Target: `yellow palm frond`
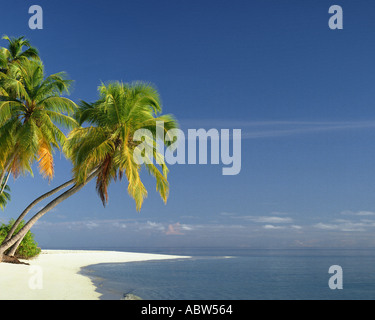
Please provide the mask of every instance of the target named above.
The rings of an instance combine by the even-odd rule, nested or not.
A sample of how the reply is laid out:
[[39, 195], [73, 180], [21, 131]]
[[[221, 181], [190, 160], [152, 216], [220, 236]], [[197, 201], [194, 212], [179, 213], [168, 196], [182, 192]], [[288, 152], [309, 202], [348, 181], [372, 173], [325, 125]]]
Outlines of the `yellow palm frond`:
[[166, 205], [169, 194], [169, 183], [166, 176], [166, 172], [168, 171], [167, 167], [163, 164], [163, 171], [166, 171], [165, 172], [164, 176], [155, 165], [151, 164], [146, 164], [146, 168], [148, 169], [149, 173], [155, 177], [156, 181], [156, 191], [158, 192]]
[[54, 165], [52, 152], [51, 147], [49, 144], [44, 141], [42, 141], [38, 152], [38, 165], [40, 173], [42, 174], [44, 178], [48, 178], [50, 182], [54, 175]]
[[134, 162], [133, 155], [130, 149], [126, 148], [123, 153], [125, 161], [124, 162], [124, 170], [127, 177], [128, 183], [128, 192], [131, 197], [135, 200], [136, 204], [136, 211], [140, 211], [144, 200], [147, 196], [147, 191], [140, 178], [139, 172], [140, 166]]

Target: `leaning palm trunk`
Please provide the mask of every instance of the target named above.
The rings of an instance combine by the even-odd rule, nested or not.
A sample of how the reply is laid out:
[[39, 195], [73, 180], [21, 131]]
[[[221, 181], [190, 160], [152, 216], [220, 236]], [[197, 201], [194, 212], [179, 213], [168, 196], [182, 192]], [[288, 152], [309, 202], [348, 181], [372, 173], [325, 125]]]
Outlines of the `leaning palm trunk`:
[[[4, 184], [3, 182], [2, 187], [0, 193], [1, 194], [3, 193], [5, 189], [9, 179], [11, 172], [11, 170], [9, 170], [6, 178]], [[1, 182], [0, 184], [1, 186]]]
[[3, 184], [4, 179], [7, 171], [6, 170], [5, 168], [4, 168], [0, 176], [0, 186], [4, 185]]
[[23, 237], [15, 243], [9, 250], [7, 254], [7, 256], [12, 257], [14, 257], [17, 250], [23, 240], [24, 237]]
[[[5, 186], [7, 182], [11, 172], [11, 169], [12, 163], [15, 157], [15, 155], [13, 155], [9, 161], [5, 165], [0, 177], [0, 186], [3, 186], [0, 193], [1, 194], [4, 192]], [[3, 183], [5, 178], [6, 178], [6, 179], [5, 183]], [[8, 171], [8, 175], [7, 173]], [[7, 177], [6, 176], [7, 174]]]
[[9, 240], [13, 235], [15, 231], [21, 222], [31, 209], [37, 204], [47, 198], [55, 194], [65, 188], [74, 183], [74, 182], [73, 178], [72, 180], [68, 181], [56, 188], [44, 194], [32, 202], [21, 214], [17, 219], [8, 233], [3, 242], [3, 243]]
[[65, 192], [53, 200], [49, 203], [41, 210], [31, 218], [19, 232], [10, 239], [2, 244], [0, 247], [0, 263], [3, 259], [4, 253], [21, 239], [25, 236], [35, 223], [47, 213], [54, 208], [59, 204], [82, 189], [85, 185], [95, 177], [97, 173], [97, 170], [91, 174], [84, 183], [79, 184], [75, 185]]

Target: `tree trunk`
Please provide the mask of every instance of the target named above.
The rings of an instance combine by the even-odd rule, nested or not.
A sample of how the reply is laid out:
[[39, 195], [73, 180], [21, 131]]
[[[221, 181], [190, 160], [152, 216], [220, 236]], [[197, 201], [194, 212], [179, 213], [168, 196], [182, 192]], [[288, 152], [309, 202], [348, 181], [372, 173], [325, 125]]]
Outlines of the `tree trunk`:
[[1, 194], [3, 193], [5, 189], [9, 179], [11, 172], [11, 170], [9, 170], [6, 178], [5, 181], [2, 186], [0, 193]]
[[15, 254], [22, 241], [24, 237], [23, 237], [15, 243], [10, 249], [7, 254], [8, 257], [13, 257]]
[[41, 210], [31, 218], [19, 232], [10, 239], [2, 244], [0, 247], [0, 262], [2, 261], [4, 253], [7, 250], [15, 244], [21, 239], [25, 236], [35, 223], [47, 213], [54, 208], [59, 204], [73, 195], [83, 188], [83, 187], [95, 177], [98, 170], [95, 170], [87, 179], [85, 182], [79, 185], [75, 185], [71, 188], [53, 200], [49, 203]]
[[[14, 159], [15, 159], [15, 155], [16, 154], [12, 155], [9, 161], [7, 162], [6, 163], [0, 177], [0, 186], [2, 186], [5, 176], [8, 171], [10, 172], [11, 170], [10, 168]], [[5, 184], [4, 182], [4, 187], [2, 187], [2, 189], [0, 193], [1, 194], [2, 194], [5, 188]], [[9, 175], [8, 176], [9, 178]]]
[[7, 170], [7, 167], [9, 166], [5, 166], [1, 174], [0, 179], [0, 186], [2, 186]]
[[35, 205], [54, 194], [74, 183], [74, 179], [68, 181], [56, 188], [46, 193], [35, 200], [25, 209], [17, 219], [8, 233], [3, 242], [3, 243], [9, 240], [13, 235], [16, 229], [27, 214]]
[[[11, 161], [9, 162], [5, 165], [0, 177], [0, 186], [3, 186], [3, 182], [6, 175], [10, 168], [11, 162]], [[2, 194], [5, 188], [5, 184], [4, 182], [4, 187], [2, 187], [0, 194]]]

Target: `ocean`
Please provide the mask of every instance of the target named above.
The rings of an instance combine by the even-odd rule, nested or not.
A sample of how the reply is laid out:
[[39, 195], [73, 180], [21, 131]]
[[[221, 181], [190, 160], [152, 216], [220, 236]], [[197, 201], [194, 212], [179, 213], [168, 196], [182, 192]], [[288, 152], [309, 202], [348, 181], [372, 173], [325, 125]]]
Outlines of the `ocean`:
[[[141, 248], [134, 249], [124, 248], [115, 250], [120, 251], [186, 255], [193, 256], [189, 259], [183, 259], [91, 265], [83, 269], [82, 273], [89, 276], [97, 286], [103, 300], [119, 300], [129, 293], [140, 297], [145, 300], [371, 300], [375, 299], [375, 250], [309, 249], [273, 250], [192, 248], [188, 249], [174, 248], [153, 249]], [[329, 268], [334, 265], [341, 267], [342, 273], [329, 272]], [[331, 289], [329, 285], [330, 278], [334, 285], [342, 282], [342, 289]]]

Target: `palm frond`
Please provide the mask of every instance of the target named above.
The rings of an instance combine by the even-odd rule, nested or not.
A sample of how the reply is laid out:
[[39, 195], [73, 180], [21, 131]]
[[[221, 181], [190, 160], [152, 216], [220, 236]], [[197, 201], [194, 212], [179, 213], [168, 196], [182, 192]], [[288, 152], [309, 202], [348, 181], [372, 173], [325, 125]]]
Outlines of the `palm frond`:
[[54, 175], [54, 164], [51, 146], [44, 140], [43, 139], [40, 143], [39, 151], [38, 152], [38, 156], [39, 170], [41, 174], [42, 174], [44, 178], [48, 178], [50, 182], [51, 181]]
[[[8, 185], [5, 185], [4, 190], [0, 195], [0, 209], [3, 211], [6, 205], [11, 199], [10, 193], [10, 189]], [[3, 184], [1, 187], [2, 190], [3, 186]]]
[[101, 164], [99, 168], [99, 172], [97, 176], [96, 184], [96, 188], [104, 207], [108, 201], [108, 187], [111, 179], [115, 179], [116, 172], [113, 167], [113, 160], [110, 154], [108, 154], [105, 159]]
[[160, 195], [164, 202], [165, 203], [166, 203], [169, 195], [169, 183], [167, 179], [166, 173], [168, 170], [167, 168], [164, 164], [163, 167], [164, 174], [161, 173], [155, 165], [151, 164], [147, 164], [145, 165], [150, 174], [154, 176], [156, 180], [156, 190]]

